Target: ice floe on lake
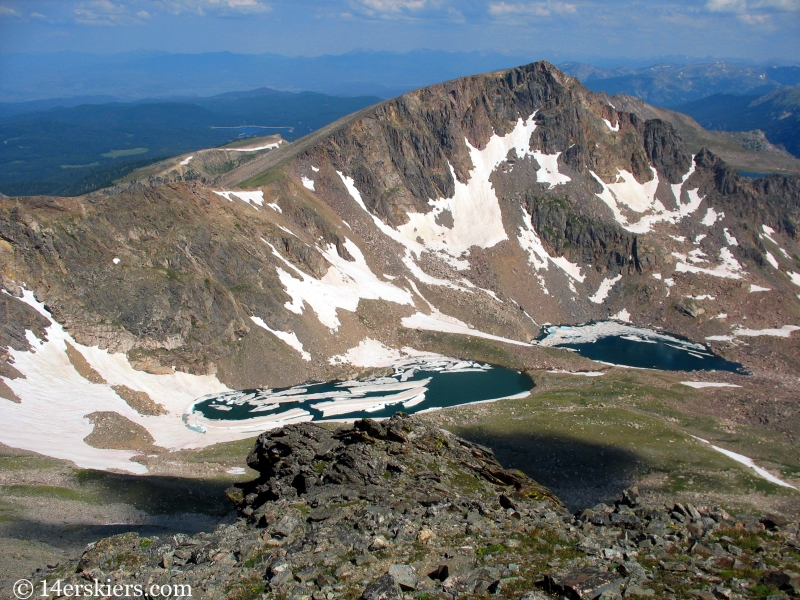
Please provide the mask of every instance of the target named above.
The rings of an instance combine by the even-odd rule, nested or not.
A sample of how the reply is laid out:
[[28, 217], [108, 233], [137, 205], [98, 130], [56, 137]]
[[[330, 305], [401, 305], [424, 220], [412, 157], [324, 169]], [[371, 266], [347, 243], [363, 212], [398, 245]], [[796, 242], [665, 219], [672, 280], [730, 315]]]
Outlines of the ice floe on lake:
[[365, 340], [359, 347], [351, 349], [344, 357], [359, 359], [370, 349], [377, 349], [384, 359], [392, 359], [393, 374], [364, 380], [305, 384], [282, 390], [262, 389], [211, 394], [196, 400], [189, 408], [185, 417], [187, 427], [199, 431], [248, 428], [257, 431], [273, 424], [315, 419], [345, 418], [351, 420], [366, 415], [384, 418], [383, 411], [405, 410], [412, 412], [428, 410], [434, 398], [438, 407], [526, 396], [532, 386], [530, 379], [518, 372], [472, 361], [456, 359], [409, 349], [393, 350], [373, 340]]

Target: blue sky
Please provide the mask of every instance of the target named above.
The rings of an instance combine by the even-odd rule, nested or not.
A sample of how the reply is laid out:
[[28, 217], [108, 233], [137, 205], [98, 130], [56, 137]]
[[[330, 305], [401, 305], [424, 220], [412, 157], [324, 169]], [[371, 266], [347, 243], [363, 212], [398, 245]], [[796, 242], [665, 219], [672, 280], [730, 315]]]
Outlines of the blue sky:
[[516, 55], [566, 60], [584, 57], [643, 57], [678, 55], [742, 58], [756, 61], [773, 58], [800, 61], [800, 0], [700, 0], [696, 1], [510, 0], [0, 0], [0, 53], [32, 53], [71, 50], [98, 53], [111, 53], [146, 50], [188, 53], [219, 51], [297, 55], [339, 54], [357, 49], [400, 51], [423, 49], [502, 52]]

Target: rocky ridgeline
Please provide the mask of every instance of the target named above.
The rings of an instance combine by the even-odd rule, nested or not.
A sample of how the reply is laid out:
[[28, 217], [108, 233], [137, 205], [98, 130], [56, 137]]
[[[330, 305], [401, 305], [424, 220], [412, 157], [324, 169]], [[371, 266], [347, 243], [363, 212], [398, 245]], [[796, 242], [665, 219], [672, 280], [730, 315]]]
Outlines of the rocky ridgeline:
[[628, 489], [614, 506], [602, 504], [572, 516], [550, 492], [519, 472], [503, 470], [489, 449], [467, 442], [417, 418], [399, 414], [386, 422], [358, 421], [351, 427], [333, 431], [311, 424], [292, 425], [260, 435], [247, 463], [262, 474], [257, 480], [227, 490], [242, 516], [235, 524], [218, 526], [213, 533], [145, 539], [131, 532], [91, 544], [79, 562], [38, 571], [35, 578], [83, 583], [94, 580], [143, 585], [190, 584], [193, 598], [239, 600], [263, 598], [311, 599], [360, 598], [367, 600], [458, 598], [586, 599], [591, 598], [783, 598], [800, 594], [798, 524], [783, 525], [750, 516], [731, 516], [721, 509], [679, 504], [668, 507], [641, 506], [636, 488]]

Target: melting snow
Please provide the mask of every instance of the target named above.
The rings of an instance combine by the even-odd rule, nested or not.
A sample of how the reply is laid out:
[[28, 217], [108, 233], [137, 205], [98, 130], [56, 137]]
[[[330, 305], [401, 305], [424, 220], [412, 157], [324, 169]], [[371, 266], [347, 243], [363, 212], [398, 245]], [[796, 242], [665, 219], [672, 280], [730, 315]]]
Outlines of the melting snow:
[[757, 466], [753, 461], [753, 460], [747, 457], [710, 444], [707, 440], [693, 436], [696, 439], [706, 444], [708, 444], [715, 450], [744, 465], [752, 469], [763, 478], [777, 485], [797, 490], [798, 488], [774, 476], [764, 469]]
[[119, 258], [114, 258], [112, 262], [113, 262], [113, 264], [117, 265], [121, 262]]
[[734, 257], [730, 250], [726, 246], [720, 250], [720, 255], [721, 264], [712, 269], [698, 267], [692, 264], [687, 264], [687, 262], [698, 262], [696, 254], [688, 259], [686, 255], [675, 252], [671, 254], [680, 260], [676, 265], [676, 271], [711, 275], [717, 277], [736, 279], [741, 279], [741, 276], [744, 272], [741, 265]]
[[226, 469], [226, 473], [234, 475], [242, 475], [246, 473], [246, 472], [245, 468], [241, 467], [232, 467], [227, 470]]
[[[81, 468], [116, 469], [137, 473], [147, 472], [145, 465], [128, 460], [139, 453], [131, 451], [92, 448], [82, 440], [93, 431], [93, 426], [85, 416], [96, 411], [112, 411], [146, 428], [153, 437], [156, 444], [168, 448], [183, 448], [196, 447], [240, 438], [235, 435], [207, 438], [186, 428], [181, 419], [184, 409], [198, 396], [209, 393], [222, 393], [229, 390], [213, 376], [197, 376], [179, 372], [163, 375], [154, 375], [132, 369], [124, 353], [113, 354], [95, 347], [88, 347], [77, 343], [34, 297], [32, 292], [24, 290], [22, 300], [52, 322], [46, 331], [47, 342], [38, 339], [29, 331], [25, 333], [33, 351], [9, 350], [16, 369], [23, 374], [23, 378], [3, 380], [21, 400], [21, 404], [7, 402], [0, 404], [0, 441], [13, 447], [26, 449], [74, 462]], [[124, 385], [132, 389], [144, 392], [167, 409], [167, 414], [156, 416], [143, 416], [135, 411], [113, 391], [112, 385]], [[108, 384], [91, 383], [76, 371], [66, 353], [66, 342], [76, 348]], [[60, 443], [54, 444], [42, 443], [53, 435], [55, 426]]]
[[766, 258], [769, 263], [776, 269], [779, 269], [779, 264], [773, 255], [768, 251], [766, 253]]
[[723, 232], [725, 236], [726, 240], [726, 241], [729, 246], [738, 246], [739, 244], [736, 238], [731, 234], [730, 234], [728, 229], [724, 227]]
[[721, 388], [725, 387], [736, 388], [740, 388], [741, 386], [734, 384], [727, 383], [707, 382], [698, 382], [684, 381], [679, 383], [683, 385], [697, 389], [708, 388]]
[[280, 206], [276, 203], [270, 203], [265, 206], [267, 206], [278, 212], [282, 214], [282, 210]]
[[247, 148], [223, 148], [220, 150], [239, 152], [252, 152], [270, 149], [276, 148], [283, 144], [286, 140], [280, 140], [280, 141], [257, 147]]
[[530, 346], [531, 344], [494, 335], [482, 332], [472, 328], [465, 323], [453, 317], [444, 314], [433, 308], [432, 315], [427, 315], [418, 312], [413, 315], [402, 319], [402, 325], [407, 328], [412, 329], [467, 335], [523, 346]]
[[361, 251], [355, 243], [345, 237], [345, 247], [355, 259], [353, 263], [340, 257], [332, 244], [325, 250], [319, 250], [331, 265], [323, 279], [317, 279], [302, 272], [280, 254], [275, 247], [265, 241], [270, 247], [274, 255], [284, 262], [295, 275], [276, 267], [281, 282], [292, 300], [284, 305], [287, 309], [297, 314], [302, 314], [305, 303], [309, 304], [322, 324], [333, 330], [338, 330], [340, 323], [337, 316], [337, 309], [343, 309], [353, 313], [357, 310], [360, 299], [381, 299], [400, 304], [413, 305], [413, 301], [409, 292], [379, 279], [370, 269]]
[[[684, 190], [684, 185], [696, 169], [693, 161], [691, 168], [684, 176], [682, 182], [671, 186], [679, 209], [670, 212], [655, 196], [659, 183], [658, 172], [651, 167], [653, 178], [650, 182], [638, 183], [632, 173], [619, 169], [616, 181], [606, 185], [595, 172], [590, 172], [603, 189], [597, 196], [611, 209], [617, 222], [624, 228], [633, 233], [648, 233], [658, 221], [675, 223], [698, 210], [703, 198], [699, 197], [698, 190]], [[624, 209], [636, 213], [647, 213], [637, 223], [631, 223], [622, 211]], [[683, 204], [680, 199], [684, 192], [689, 199], [688, 204]], [[684, 239], [670, 236], [679, 241], [684, 241]]]
[[181, 161], [179, 164], [180, 166], [184, 166], [188, 165], [190, 161], [194, 158], [193, 154], [192, 156], [189, 156]]
[[800, 286], [800, 273], [791, 272], [787, 272], [787, 274], [794, 285]]
[[742, 336], [749, 337], [768, 336], [789, 338], [792, 332], [800, 330], [800, 327], [790, 325], [786, 325], [778, 329], [763, 329], [759, 330], [740, 328], [734, 330], [733, 335], [738, 337]]
[[724, 218], [724, 213], [717, 214], [714, 208], [709, 208], [705, 216], [702, 220], [701, 223], [706, 226], [709, 227], [713, 225], [720, 219]]
[[749, 289], [750, 293], [771, 291], [771, 288], [762, 287], [754, 284], [751, 284]]
[[232, 195], [245, 202], [254, 204], [259, 206], [263, 206], [264, 200], [263, 191], [252, 191], [248, 192], [244, 191], [214, 191], [214, 193], [225, 198], [230, 201], [233, 201]]
[[[560, 173], [558, 169], [558, 154], [548, 155], [530, 151], [530, 137], [536, 128], [535, 113], [527, 120], [520, 119], [513, 130], [504, 136], [494, 135], [483, 150], [479, 150], [466, 141], [473, 166], [466, 183], [459, 182], [451, 166], [451, 174], [455, 182], [455, 192], [452, 198], [444, 198], [428, 201], [433, 210], [427, 213], [408, 213], [409, 221], [396, 229], [390, 227], [367, 210], [362, 198], [352, 179], [339, 172], [340, 177], [353, 198], [373, 219], [381, 231], [413, 252], [417, 258], [427, 249], [437, 252], [458, 269], [469, 269], [469, 263], [463, 258], [472, 246], [489, 248], [509, 238], [504, 230], [498, 198], [489, 178], [498, 166], [505, 161], [512, 148], [520, 159], [531, 155], [540, 166], [537, 172], [537, 180], [542, 183], [549, 183], [551, 187], [570, 181], [569, 177]], [[453, 227], [446, 227], [437, 223], [436, 218], [448, 211], [452, 217]]]
[[606, 373], [595, 371], [578, 371], [576, 372], [564, 370], [549, 370], [548, 373], [559, 374], [566, 374], [582, 376], [591, 377], [597, 377], [602, 376]]
[[627, 309], [623, 309], [616, 314], [609, 317], [611, 320], [615, 320], [624, 322], [629, 323], [631, 322], [631, 316]]
[[355, 347], [350, 349], [343, 355], [331, 357], [328, 362], [333, 365], [346, 363], [356, 366], [368, 368], [383, 368], [396, 365], [405, 360], [412, 358], [422, 360], [438, 360], [446, 358], [438, 354], [421, 352], [409, 347], [405, 347], [401, 350], [391, 348], [376, 340], [369, 338], [363, 340]]
[[610, 130], [614, 132], [618, 132], [619, 130], [619, 120], [617, 120], [617, 124], [613, 127], [610, 121], [606, 119], [603, 119], [604, 122]]
[[304, 176], [301, 179], [303, 186], [312, 191], [315, 191], [315, 182], [311, 179]]
[[597, 304], [603, 303], [609, 294], [614, 285], [622, 279], [622, 275], [620, 274], [613, 278], [607, 278], [602, 281], [596, 293], [589, 298], [590, 301]]
[[316, 173], [317, 173], [321, 170], [319, 168], [312, 166], [311, 167], [312, 171]]
[[267, 326], [265, 322], [260, 317], [250, 316], [251, 320], [257, 325], [261, 327], [277, 337], [299, 353], [305, 361], [311, 361], [311, 355], [305, 351], [295, 332], [284, 332], [274, 330]]

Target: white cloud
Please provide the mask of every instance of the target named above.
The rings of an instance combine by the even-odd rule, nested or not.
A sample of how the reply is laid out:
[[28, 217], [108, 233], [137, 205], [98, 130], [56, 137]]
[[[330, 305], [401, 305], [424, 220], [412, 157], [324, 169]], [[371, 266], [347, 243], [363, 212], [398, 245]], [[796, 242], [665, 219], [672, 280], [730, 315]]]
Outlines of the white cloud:
[[411, 11], [420, 9], [426, 6], [428, 0], [358, 0], [358, 3], [369, 10], [382, 13], [399, 13], [403, 11]]
[[519, 16], [525, 16], [548, 17], [554, 14], [562, 15], [577, 14], [577, 8], [575, 4], [553, 0], [548, 0], [544, 2], [511, 3], [503, 2], [498, 2], [490, 3], [489, 8], [489, 13], [493, 16], [499, 18]]
[[47, 16], [43, 14], [36, 12], [34, 12], [30, 14], [30, 18], [38, 19], [42, 20], [47, 19]]
[[79, 4], [74, 11], [76, 21], [83, 24], [101, 26], [110, 26], [124, 24], [130, 22], [132, 19], [127, 8], [123, 5], [119, 5], [114, 3], [109, 0], [94, 0]]
[[148, 11], [142, 10], [136, 13], [137, 18], [145, 19], [149, 18], [152, 16]]
[[160, 4], [169, 12], [173, 14], [178, 14], [186, 12], [192, 12], [200, 15], [211, 14], [249, 14], [270, 12], [272, 9], [271, 5], [260, 0], [157, 0], [152, 4]]
[[[791, 12], [800, 11], [800, 0], [708, 0], [706, 4], [707, 11], [716, 12], [747, 13], [754, 10], [772, 10], [778, 12]], [[757, 17], [760, 15], [752, 15]]]
[[13, 16], [19, 16], [19, 14], [15, 9], [0, 5], [0, 17]]

